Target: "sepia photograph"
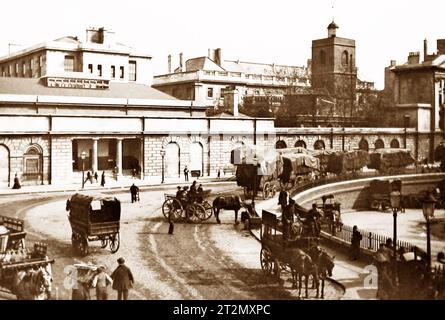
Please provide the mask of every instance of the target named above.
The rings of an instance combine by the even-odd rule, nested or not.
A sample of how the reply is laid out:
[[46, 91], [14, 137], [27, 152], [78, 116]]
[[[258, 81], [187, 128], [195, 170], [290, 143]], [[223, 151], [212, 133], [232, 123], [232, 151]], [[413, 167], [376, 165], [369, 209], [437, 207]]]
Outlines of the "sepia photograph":
[[274, 302], [316, 301], [322, 305], [328, 300], [445, 300], [445, 30], [441, 30], [445, 2], [433, 0], [377, 1], [323, 0], [306, 1], [224, 0], [174, 0], [156, 1], [78, 0], [74, 2], [7, 0], [1, 5], [0, 36], [0, 300], [123, 300], [170, 301], [167, 315], [208, 317], [218, 315], [274, 315]]

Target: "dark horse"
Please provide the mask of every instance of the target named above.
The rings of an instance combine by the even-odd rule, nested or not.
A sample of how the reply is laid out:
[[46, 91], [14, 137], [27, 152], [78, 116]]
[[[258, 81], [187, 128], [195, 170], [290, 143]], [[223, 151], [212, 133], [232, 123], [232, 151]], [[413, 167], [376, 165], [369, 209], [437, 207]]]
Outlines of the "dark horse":
[[314, 262], [317, 266], [319, 279], [321, 279], [321, 298], [324, 299], [324, 293], [325, 281], [327, 277], [332, 277], [332, 271], [335, 265], [334, 260], [335, 257], [331, 257], [325, 250], [317, 246], [315, 246], [310, 249], [309, 254]]
[[310, 256], [300, 249], [292, 248], [286, 256], [286, 262], [289, 266], [291, 270], [293, 284], [293, 288], [297, 289], [297, 280], [298, 282], [298, 296], [301, 297], [301, 292], [303, 280], [302, 279], [304, 276], [305, 286], [305, 297], [308, 298], [308, 282], [311, 275], [316, 286], [316, 297], [319, 298], [319, 272], [317, 266], [314, 262]]
[[219, 213], [220, 209], [229, 210], [234, 210], [235, 212], [235, 224], [238, 223], [237, 219], [238, 215], [238, 211], [243, 207], [243, 205], [239, 196], [235, 196], [234, 195], [230, 196], [218, 196], [213, 202], [213, 211], [217, 221], [217, 223], [221, 223], [219, 217]]

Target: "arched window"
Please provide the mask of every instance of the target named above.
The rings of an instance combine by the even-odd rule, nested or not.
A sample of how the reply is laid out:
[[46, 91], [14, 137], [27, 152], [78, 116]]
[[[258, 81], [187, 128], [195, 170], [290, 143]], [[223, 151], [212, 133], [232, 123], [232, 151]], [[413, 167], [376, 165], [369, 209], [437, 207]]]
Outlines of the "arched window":
[[295, 143], [295, 147], [299, 147], [307, 149], [306, 148], [306, 144], [303, 140], [299, 140]]
[[390, 146], [392, 148], [400, 148], [400, 144], [398, 140], [397, 139], [393, 139], [392, 141], [391, 139]]
[[287, 148], [287, 146], [285, 142], [286, 141], [280, 140], [279, 139], [276, 143], [275, 148], [278, 149], [282, 149]]
[[369, 145], [366, 139], [361, 139], [359, 143], [359, 145], [358, 145], [360, 150], [369, 151]]
[[9, 150], [5, 145], [0, 144], [0, 187], [8, 187], [9, 185], [10, 176], [9, 169], [10, 164], [9, 163], [10, 159]]
[[189, 160], [190, 165], [189, 170], [192, 171], [199, 171], [199, 175], [202, 176], [203, 174], [204, 167], [203, 162], [204, 164], [204, 158], [203, 147], [201, 143], [199, 142], [192, 142], [190, 146], [190, 154], [189, 152], [190, 158], [190, 162]]
[[180, 148], [178, 144], [174, 142], [170, 142], [165, 148], [165, 171], [166, 177], [179, 177], [180, 175], [180, 170], [179, 172], [180, 164]]
[[323, 140], [317, 140], [314, 144], [314, 150], [324, 150], [325, 148], [325, 144]]
[[384, 143], [382, 139], [377, 139], [375, 142], [375, 149], [381, 149], [385, 148], [385, 147]]
[[348, 51], [345, 50], [342, 54], [342, 65], [346, 66], [349, 65], [349, 55]]
[[326, 54], [324, 50], [321, 50], [319, 55], [320, 57], [320, 64], [325, 65], [326, 63]]
[[42, 161], [43, 159], [42, 154], [42, 150], [40, 146], [34, 145], [29, 146], [24, 155], [24, 172], [25, 180], [29, 181], [33, 181], [37, 183], [40, 182], [43, 177], [42, 175], [43, 171], [43, 166]]

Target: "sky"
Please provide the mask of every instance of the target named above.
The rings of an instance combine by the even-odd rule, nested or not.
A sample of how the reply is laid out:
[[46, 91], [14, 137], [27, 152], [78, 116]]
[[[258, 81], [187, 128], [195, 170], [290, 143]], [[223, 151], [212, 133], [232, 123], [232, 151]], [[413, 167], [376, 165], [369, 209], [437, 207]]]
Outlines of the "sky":
[[223, 59], [304, 66], [311, 57], [311, 40], [327, 37], [327, 25], [334, 19], [338, 26], [337, 36], [356, 40], [356, 62], [360, 79], [375, 82], [377, 88], [384, 89], [384, 68], [394, 59], [399, 64], [405, 63], [409, 52], [416, 51], [423, 53], [423, 40], [427, 38], [430, 54], [436, 51], [436, 39], [445, 38], [445, 30], [441, 31], [445, 9], [445, 1], [439, 0], [372, 0], [313, 0], [309, 1], [287, 0], [165, 0], [159, 1], [137, 0], [78, 0], [74, 1], [38, 0], [7, 0], [2, 2], [0, 25], [0, 56], [46, 41], [69, 35], [85, 38], [85, 28], [90, 27], [104, 27], [114, 31], [118, 41], [152, 55], [154, 75], [167, 73], [167, 55], [172, 54], [174, 68], [178, 66], [178, 53], [183, 52], [185, 60], [194, 57], [207, 55], [208, 48], [222, 48]]

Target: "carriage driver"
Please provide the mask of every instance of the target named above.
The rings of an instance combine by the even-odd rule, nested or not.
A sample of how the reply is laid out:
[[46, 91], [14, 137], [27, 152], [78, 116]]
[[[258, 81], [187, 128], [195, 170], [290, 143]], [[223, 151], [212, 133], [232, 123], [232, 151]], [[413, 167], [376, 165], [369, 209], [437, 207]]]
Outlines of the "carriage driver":
[[320, 232], [319, 219], [321, 218], [321, 214], [320, 213], [317, 209], [317, 207], [316, 203], [312, 203], [312, 209], [308, 211], [306, 218], [306, 223], [308, 224], [311, 229], [314, 236], [318, 236]]

